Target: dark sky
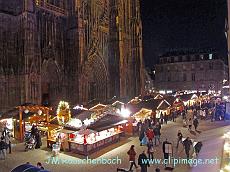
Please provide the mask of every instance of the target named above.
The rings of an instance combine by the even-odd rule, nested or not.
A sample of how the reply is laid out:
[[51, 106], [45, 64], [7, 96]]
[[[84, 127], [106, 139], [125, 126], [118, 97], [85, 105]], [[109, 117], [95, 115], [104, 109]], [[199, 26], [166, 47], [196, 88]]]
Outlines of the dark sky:
[[225, 18], [227, 12], [226, 8], [226, 0], [141, 0], [141, 4], [143, 31], [143, 43], [144, 55], [145, 63], [147, 67], [152, 67], [156, 62], [157, 64], [158, 55], [165, 53], [171, 50], [180, 50], [185, 49], [190, 50], [215, 49], [219, 52], [221, 56], [226, 56], [227, 46], [226, 38], [224, 33], [225, 29]]

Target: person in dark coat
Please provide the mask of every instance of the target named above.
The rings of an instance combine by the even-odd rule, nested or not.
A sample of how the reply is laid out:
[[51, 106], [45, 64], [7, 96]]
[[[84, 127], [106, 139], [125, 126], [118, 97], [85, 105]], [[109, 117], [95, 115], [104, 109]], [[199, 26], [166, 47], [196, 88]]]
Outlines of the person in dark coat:
[[175, 118], [176, 112], [174, 110], [172, 113], [172, 118], [173, 122], [175, 122]]
[[153, 131], [154, 131], [155, 144], [156, 146], [156, 144], [157, 139], [160, 145], [160, 135], [161, 135], [159, 126], [156, 126]]
[[145, 136], [145, 133], [143, 129], [142, 129], [139, 136], [140, 144], [142, 147], [142, 140]]
[[0, 156], [2, 156], [1, 154], [3, 154], [3, 158], [4, 160], [6, 157], [6, 153], [7, 145], [4, 141], [4, 137], [2, 135], [1, 139], [0, 144]]
[[35, 149], [39, 149], [40, 148], [42, 144], [41, 137], [39, 132], [36, 132], [35, 137], [36, 142]]
[[192, 142], [188, 136], [183, 142], [184, 147], [187, 158], [188, 160], [189, 158], [189, 156], [190, 152], [189, 154], [192, 144]]
[[199, 123], [197, 118], [196, 117], [193, 121], [193, 126], [194, 124], [195, 131], [197, 131], [197, 128]]
[[31, 130], [31, 135], [35, 136], [36, 132], [36, 127], [33, 123]]
[[151, 166], [150, 165], [147, 157], [145, 151], [142, 151], [144, 152], [140, 154], [138, 158], [138, 166], [139, 164], [141, 168], [141, 172], [147, 172], [147, 168]]
[[178, 148], [180, 142], [181, 144], [182, 142], [182, 140], [183, 136], [180, 129], [179, 131], [178, 129], [177, 140], [177, 144], [176, 148]]
[[203, 144], [201, 143], [203, 142], [197, 142], [197, 143], [194, 148], [195, 149], [196, 157], [198, 155], [201, 149]]
[[137, 124], [138, 134], [139, 136], [142, 128], [142, 121], [140, 120]]
[[170, 144], [167, 139], [166, 137], [166, 139], [163, 143], [162, 147], [164, 156], [164, 159], [168, 159], [169, 157], [169, 153], [166, 152], [165, 146], [166, 144]]
[[138, 167], [135, 162], [135, 159], [136, 153], [134, 149], [134, 145], [132, 145], [127, 153], [129, 156], [129, 160], [131, 164], [130, 163], [130, 167], [129, 171], [132, 171], [133, 164], [137, 169]]
[[165, 112], [164, 115], [164, 120], [165, 124], [167, 124], [168, 118], [167, 114]]

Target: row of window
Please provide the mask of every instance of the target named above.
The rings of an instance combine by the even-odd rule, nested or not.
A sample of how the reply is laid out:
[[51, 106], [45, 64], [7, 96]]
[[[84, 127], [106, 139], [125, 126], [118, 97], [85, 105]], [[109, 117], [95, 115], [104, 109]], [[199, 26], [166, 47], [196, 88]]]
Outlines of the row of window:
[[[179, 71], [177, 70], [182, 69], [178, 66], [174, 66], [173, 68], [169, 66], [167, 66], [167, 71], [170, 72], [170, 70], [174, 70]], [[208, 68], [209, 70], [213, 70], [213, 63], [209, 63]], [[204, 66], [205, 65], [201, 64], [200, 63], [199, 70], [204, 70]], [[199, 69], [194, 67], [196, 66], [193, 64], [192, 63], [191, 68], [192, 70], [197, 69], [195, 70]], [[184, 70], [188, 69], [188, 67], [184, 65], [182, 67], [183, 71]], [[164, 67], [162, 65], [160, 68], [161, 73], [162, 72], [164, 71]]]
[[200, 55], [190, 55], [182, 56], [168, 57], [164, 57], [160, 58], [160, 63], [171, 63], [175, 62], [188, 61], [206, 60], [211, 60], [215, 58], [215, 55], [211, 54], [202, 54]]
[[[195, 73], [192, 73], [191, 76], [192, 81], [196, 81], [196, 77]], [[187, 76], [184, 72], [183, 77], [183, 81], [187, 81]], [[168, 81], [171, 81], [171, 77], [169, 75], [168, 77]]]

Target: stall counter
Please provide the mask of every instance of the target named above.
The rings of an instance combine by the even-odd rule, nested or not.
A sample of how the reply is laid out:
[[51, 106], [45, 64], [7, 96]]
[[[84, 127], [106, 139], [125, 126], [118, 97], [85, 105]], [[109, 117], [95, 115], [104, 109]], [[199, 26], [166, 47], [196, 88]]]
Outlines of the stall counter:
[[71, 151], [78, 154], [84, 155], [88, 155], [100, 150], [106, 147], [107, 146], [117, 142], [120, 140], [121, 134], [124, 132], [117, 132], [117, 133], [111, 136], [101, 140], [99, 140], [91, 144], [88, 144], [78, 143], [74, 141], [69, 141], [70, 151]]

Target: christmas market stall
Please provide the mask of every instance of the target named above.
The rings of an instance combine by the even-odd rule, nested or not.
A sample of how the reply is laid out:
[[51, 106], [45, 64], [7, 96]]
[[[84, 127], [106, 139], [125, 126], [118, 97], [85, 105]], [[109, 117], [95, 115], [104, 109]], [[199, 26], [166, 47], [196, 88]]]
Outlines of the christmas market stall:
[[93, 122], [86, 127], [81, 127], [81, 129], [72, 134], [69, 143], [70, 141], [70, 150], [75, 153], [79, 154], [86, 155], [90, 154], [104, 148], [109, 145], [119, 141], [121, 136], [122, 135], [124, 131], [122, 131], [123, 126], [128, 122], [126, 119], [120, 116], [106, 114], [106, 115], [99, 119], [95, 122]]
[[195, 105], [198, 101], [198, 96], [195, 94], [184, 94], [179, 96], [182, 101], [183, 101], [184, 105], [190, 107], [188, 106], [192, 106]]
[[13, 137], [20, 141], [23, 141], [25, 133], [30, 132], [30, 131], [33, 124], [37, 126], [40, 132], [41, 131], [45, 132], [47, 131], [47, 127], [46, 127], [50, 119], [50, 108], [38, 105], [30, 104], [23, 104], [25, 105], [17, 106], [14, 110], [14, 112], [10, 113], [6, 113], [2, 115], [0, 119], [2, 124], [3, 122], [5, 126], [12, 133]]
[[78, 154], [87, 155], [92, 153], [120, 140], [121, 135], [124, 133], [123, 129], [127, 122], [126, 118], [125, 118], [117, 113], [116, 115], [109, 114], [106, 110], [106, 106], [100, 104], [73, 117], [71, 117], [69, 106], [66, 102], [61, 102], [58, 107], [57, 116], [54, 120], [50, 122], [49, 128], [49, 132], [47, 142], [47, 146], [50, 147], [56, 142], [61, 142], [62, 148], [67, 146], [67, 149], [73, 152]]
[[169, 113], [171, 105], [164, 99], [152, 99], [154, 100], [145, 101], [141, 102], [139, 106], [141, 106], [141, 107], [152, 111], [151, 116], [154, 118], [159, 119], [161, 116], [161, 114], [165, 115], [163, 114], [169, 115]]
[[150, 118], [152, 115], [152, 110], [146, 109], [147, 108], [142, 108], [142, 109], [133, 115], [133, 116], [136, 120], [137, 121], [141, 121], [139, 120], [144, 121], [146, 119]]

